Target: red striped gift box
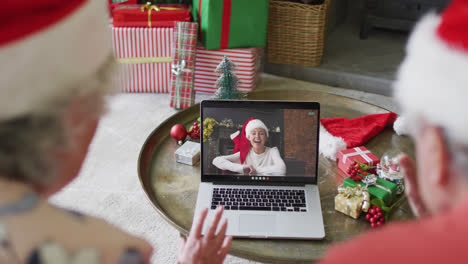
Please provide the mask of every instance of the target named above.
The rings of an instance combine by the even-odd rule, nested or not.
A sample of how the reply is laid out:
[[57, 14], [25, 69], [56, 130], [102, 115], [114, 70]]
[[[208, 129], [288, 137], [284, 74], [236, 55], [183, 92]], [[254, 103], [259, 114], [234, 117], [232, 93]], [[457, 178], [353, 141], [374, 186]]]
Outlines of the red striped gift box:
[[141, 28], [119, 27], [113, 27], [112, 30], [114, 52], [120, 67], [120, 73], [115, 80], [123, 92], [140, 93], [170, 93], [170, 88], [171, 69], [172, 55], [171, 45], [173, 38], [173, 28]]
[[195, 80], [194, 84], [195, 88], [195, 92], [212, 94], [216, 92], [215, 84], [220, 75], [221, 74], [214, 72], [225, 55], [236, 65], [234, 72], [239, 80], [238, 89], [242, 92], [248, 92], [253, 90], [257, 84], [261, 69], [261, 48], [224, 49], [218, 50], [207, 50], [198, 44], [197, 49], [195, 68]]

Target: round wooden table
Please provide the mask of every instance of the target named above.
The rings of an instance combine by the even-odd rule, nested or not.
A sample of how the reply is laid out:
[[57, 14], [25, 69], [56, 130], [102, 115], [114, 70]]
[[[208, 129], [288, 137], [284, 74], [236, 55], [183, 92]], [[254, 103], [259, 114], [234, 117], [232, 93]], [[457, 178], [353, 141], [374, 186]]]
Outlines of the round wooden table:
[[[191, 227], [200, 179], [200, 165], [190, 166], [174, 162], [174, 153], [178, 146], [169, 136], [171, 127], [175, 124], [183, 124], [187, 126], [195, 121], [199, 116], [199, 103], [174, 115], [161, 124], [149, 135], [140, 152], [138, 172], [144, 190], [157, 211], [173, 226], [180, 231], [182, 235], [186, 235]], [[337, 188], [346, 176], [337, 167], [337, 163], [320, 156], [319, 160], [318, 181], [325, 227], [326, 239], [318, 241], [298, 240], [234, 239], [230, 254], [245, 258], [264, 262], [285, 263], [304, 263], [313, 262], [321, 258], [331, 244], [340, 241], [346, 240], [370, 228], [369, 224], [362, 218], [355, 220], [334, 210], [334, 198], [337, 193]], [[357, 100], [337, 95], [321, 92], [301, 90], [262, 90], [249, 93], [248, 99], [259, 100], [318, 101], [321, 105], [321, 118], [340, 117], [352, 118], [364, 115], [389, 112], [385, 109]], [[390, 126], [364, 145], [378, 157], [388, 150], [396, 148], [414, 157], [414, 150], [410, 138], [397, 136]], [[405, 199], [390, 216], [390, 221], [395, 221], [412, 218], [412, 213]]]

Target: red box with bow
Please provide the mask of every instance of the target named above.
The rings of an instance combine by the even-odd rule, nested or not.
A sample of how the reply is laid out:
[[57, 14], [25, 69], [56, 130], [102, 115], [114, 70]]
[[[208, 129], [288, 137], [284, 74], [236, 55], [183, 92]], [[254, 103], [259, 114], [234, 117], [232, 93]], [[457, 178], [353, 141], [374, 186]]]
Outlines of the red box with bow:
[[174, 22], [179, 21], [183, 21], [187, 22], [191, 21], [191, 14], [188, 5], [178, 4], [153, 5], [147, 4], [145, 5], [118, 5], [113, 11], [113, 25], [116, 27], [174, 27]]
[[345, 174], [349, 176], [347, 172], [347, 169], [353, 161], [355, 161], [371, 166], [376, 166], [381, 160], [366, 148], [361, 146], [362, 147], [357, 147], [344, 150], [338, 152], [338, 168], [342, 170]]

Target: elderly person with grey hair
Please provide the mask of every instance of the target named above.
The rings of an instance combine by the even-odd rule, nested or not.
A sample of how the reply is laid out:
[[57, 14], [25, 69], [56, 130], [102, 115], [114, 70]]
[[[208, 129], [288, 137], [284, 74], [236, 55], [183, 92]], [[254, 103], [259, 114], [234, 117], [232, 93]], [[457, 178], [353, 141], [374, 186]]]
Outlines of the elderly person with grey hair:
[[[0, 263], [73, 263], [77, 264], [114, 263], [148, 263], [152, 250], [148, 243], [123, 232], [101, 220], [53, 207], [47, 202], [47, 198], [58, 191], [76, 177], [85, 158], [103, 109], [105, 95], [110, 92], [109, 81], [113, 66], [113, 62], [106, 8], [104, 1], [88, 0], [65, 1], [57, 0], [39, 0], [35, 1], [9, 1], [3, 4], [0, 13], [4, 27], [0, 27], [0, 246]], [[183, 244], [178, 256], [178, 263], [221, 263], [229, 250], [231, 238], [225, 236], [226, 221], [218, 227], [223, 209], [219, 207], [205, 237], [200, 234], [207, 210], [198, 216], [188, 237]]]
[[[401, 106], [409, 134], [414, 139], [417, 163], [405, 155], [400, 157], [400, 164], [405, 175], [406, 193], [414, 213], [420, 219], [397, 223], [390, 223], [381, 229], [363, 235], [358, 238], [336, 246], [329, 251], [322, 263], [456, 263], [466, 263], [468, 258], [465, 242], [468, 236], [468, 223], [464, 222], [468, 215], [468, 117], [466, 113], [466, 101], [468, 97], [468, 0], [454, 0], [441, 15], [431, 13], [425, 16], [416, 26], [409, 40], [406, 57], [399, 70], [395, 87], [395, 97]], [[363, 253], [363, 257], [352, 258], [348, 256]]]

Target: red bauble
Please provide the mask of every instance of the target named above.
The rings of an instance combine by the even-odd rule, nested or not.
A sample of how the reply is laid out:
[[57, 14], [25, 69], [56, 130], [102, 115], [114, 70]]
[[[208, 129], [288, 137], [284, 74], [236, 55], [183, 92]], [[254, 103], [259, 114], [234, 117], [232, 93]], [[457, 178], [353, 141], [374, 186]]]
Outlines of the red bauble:
[[180, 124], [176, 124], [171, 128], [170, 135], [178, 144], [180, 140], [181, 141], [184, 141], [187, 135], [187, 131], [185, 127], [184, 126]]

